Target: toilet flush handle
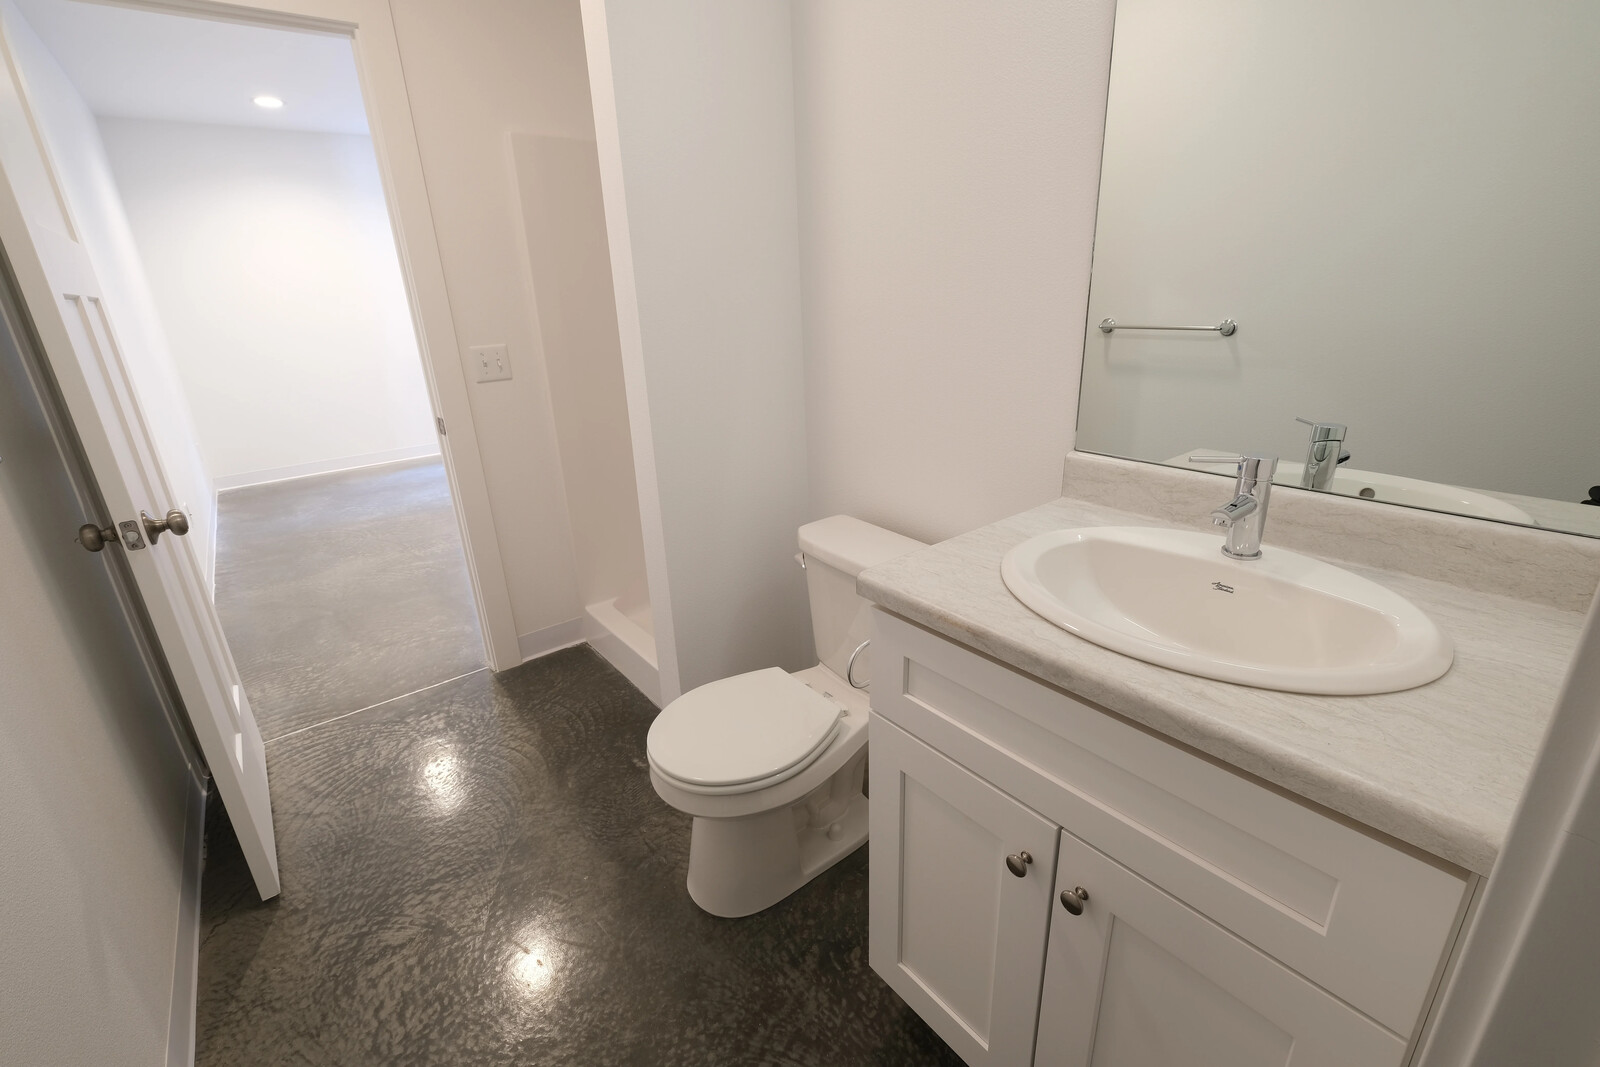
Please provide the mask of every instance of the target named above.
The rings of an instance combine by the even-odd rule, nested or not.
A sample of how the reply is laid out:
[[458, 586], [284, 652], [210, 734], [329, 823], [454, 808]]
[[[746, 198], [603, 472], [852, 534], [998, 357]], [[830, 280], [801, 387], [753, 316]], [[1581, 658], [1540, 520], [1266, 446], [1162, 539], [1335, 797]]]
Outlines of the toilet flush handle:
[[853, 676], [853, 672], [857, 659], [870, 644], [870, 639], [859, 644], [852, 654], [848, 663], [846, 679], [851, 686], [859, 690], [867, 688], [870, 681], [861, 683], [856, 682]]

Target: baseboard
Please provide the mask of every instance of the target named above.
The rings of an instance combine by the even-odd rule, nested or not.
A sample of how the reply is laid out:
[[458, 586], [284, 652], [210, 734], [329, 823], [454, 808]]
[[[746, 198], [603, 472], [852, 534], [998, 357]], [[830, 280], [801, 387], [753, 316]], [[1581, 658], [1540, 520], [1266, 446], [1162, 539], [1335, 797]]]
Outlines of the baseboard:
[[519, 635], [518, 642], [523, 663], [548, 654], [584, 642], [582, 619], [574, 618], [531, 633]]
[[218, 477], [213, 480], [215, 491], [220, 491], [360, 468], [439, 455], [440, 451], [436, 443], [422, 445], [254, 471]]
[[583, 634], [588, 643], [658, 707], [662, 704], [658, 663], [654, 638], [638, 624], [616, 609], [615, 599], [586, 606]]
[[207, 794], [205, 785], [197, 783], [192, 788], [187, 807], [183, 853], [183, 861], [168, 1037], [167, 1067], [193, 1067], [196, 1050], [196, 1014], [198, 983], [198, 958], [201, 924], [201, 885], [204, 863], [204, 841]]

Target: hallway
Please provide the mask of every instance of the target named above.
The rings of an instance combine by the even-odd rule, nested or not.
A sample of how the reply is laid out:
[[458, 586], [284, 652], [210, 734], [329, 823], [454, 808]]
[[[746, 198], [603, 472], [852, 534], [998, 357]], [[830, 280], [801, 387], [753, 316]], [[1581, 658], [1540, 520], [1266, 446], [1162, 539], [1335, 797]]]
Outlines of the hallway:
[[248, 697], [266, 742], [483, 667], [485, 654], [442, 459], [435, 457], [229, 490], [220, 493], [216, 602]]

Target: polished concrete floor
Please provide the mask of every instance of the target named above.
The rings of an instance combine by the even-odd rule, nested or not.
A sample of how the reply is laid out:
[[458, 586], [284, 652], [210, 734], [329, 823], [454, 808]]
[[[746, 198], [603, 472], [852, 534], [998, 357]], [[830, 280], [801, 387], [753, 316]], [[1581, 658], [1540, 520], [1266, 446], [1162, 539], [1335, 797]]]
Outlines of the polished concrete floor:
[[866, 849], [858, 852], [779, 905], [747, 920], [717, 920], [696, 909], [685, 892], [690, 821], [658, 800], [648, 781], [644, 739], [655, 708], [587, 646], [565, 650], [495, 677], [483, 668], [478, 630], [442, 470], [437, 461], [395, 465], [224, 493], [218, 574], [218, 605], [267, 744], [283, 893], [262, 904], [219, 804], [213, 798], [203, 893], [197, 1048], [200, 1067], [271, 1065], [749, 1065], [958, 1064], [952, 1052], [871, 972], [866, 959]]
[[431, 458], [224, 491], [220, 494], [216, 602], [247, 694], [264, 738], [269, 740], [484, 666], [484, 653], [461, 542], [442, 462]]
[[214, 824], [204, 888], [197, 1059], [202, 1067], [266, 1064], [819, 1065], [959, 1064], [952, 1052], [869, 970], [866, 958], [866, 848], [780, 904], [750, 919], [720, 920], [698, 911], [685, 892], [689, 821], [660, 802], [647, 781], [644, 738], [655, 709], [589, 648], [577, 646], [496, 676], [484, 671], [301, 732], [267, 745], [284, 890], [278, 899], [261, 904], [224, 822]]

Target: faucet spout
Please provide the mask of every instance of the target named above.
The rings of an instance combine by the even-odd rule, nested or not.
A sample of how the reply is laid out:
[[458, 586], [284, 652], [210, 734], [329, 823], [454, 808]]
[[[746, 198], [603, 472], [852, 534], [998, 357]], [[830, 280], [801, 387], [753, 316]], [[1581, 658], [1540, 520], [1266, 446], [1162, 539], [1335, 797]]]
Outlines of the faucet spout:
[[1240, 457], [1234, 498], [1211, 512], [1212, 524], [1228, 529], [1228, 536], [1221, 550], [1224, 555], [1236, 560], [1255, 560], [1261, 557], [1261, 541], [1278, 457], [1258, 454], [1245, 454]]
[[1261, 505], [1256, 498], [1248, 495], [1239, 495], [1229, 502], [1215, 509], [1210, 515], [1214, 525], [1231, 529], [1236, 523], [1257, 512]]
[[1338, 466], [1349, 459], [1349, 453], [1342, 448], [1348, 427], [1344, 424], [1325, 422], [1315, 422], [1301, 418], [1295, 420], [1311, 427], [1310, 440], [1301, 481], [1302, 487], [1325, 491], [1330, 490]]

